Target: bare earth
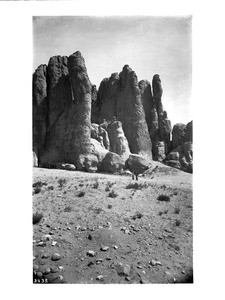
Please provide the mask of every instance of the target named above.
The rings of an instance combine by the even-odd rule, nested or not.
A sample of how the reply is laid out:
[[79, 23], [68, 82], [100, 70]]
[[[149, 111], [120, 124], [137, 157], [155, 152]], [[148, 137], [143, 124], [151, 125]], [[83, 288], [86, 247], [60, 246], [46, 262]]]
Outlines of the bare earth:
[[[33, 213], [40, 212], [44, 215], [38, 224], [33, 225], [33, 245], [34, 283], [106, 283], [177, 283], [192, 282], [193, 269], [192, 244], [192, 175], [163, 165], [155, 162], [156, 169], [139, 178], [136, 187], [128, 188], [131, 183], [136, 183], [127, 175], [115, 175], [37, 168], [33, 168], [33, 183], [41, 182], [40, 192], [33, 193]], [[170, 201], [160, 201], [156, 199], [160, 195], [166, 195], [170, 197]], [[60, 256], [58, 260], [52, 260], [52, 255], [57, 252]]]

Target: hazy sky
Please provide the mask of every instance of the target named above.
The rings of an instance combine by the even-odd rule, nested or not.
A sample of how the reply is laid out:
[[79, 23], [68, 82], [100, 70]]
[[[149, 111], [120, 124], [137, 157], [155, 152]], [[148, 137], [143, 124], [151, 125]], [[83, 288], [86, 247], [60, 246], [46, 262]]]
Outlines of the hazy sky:
[[34, 71], [39, 64], [47, 64], [50, 57], [56, 55], [66, 55], [68, 56], [78, 50], [81, 52], [85, 60], [89, 77], [92, 83], [98, 86], [103, 78], [108, 77], [115, 72], [120, 72], [126, 63], [137, 73], [138, 80], [147, 79], [151, 82], [154, 74], [159, 74], [161, 78], [163, 90], [163, 101], [164, 109], [168, 111], [168, 116], [174, 124], [179, 122], [186, 123], [192, 119], [190, 104], [191, 98], [191, 85], [192, 59], [191, 16], [182, 17], [67, 17], [34, 17], [33, 21], [34, 55]]

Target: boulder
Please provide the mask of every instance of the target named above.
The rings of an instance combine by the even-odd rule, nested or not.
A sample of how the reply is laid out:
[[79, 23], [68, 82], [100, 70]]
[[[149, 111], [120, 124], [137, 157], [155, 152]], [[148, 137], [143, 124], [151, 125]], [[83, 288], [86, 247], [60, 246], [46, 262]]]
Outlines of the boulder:
[[87, 154], [89, 155], [80, 155], [77, 160], [76, 165], [78, 170], [83, 171], [92, 172], [90, 173], [97, 172], [98, 168], [98, 159], [95, 155], [91, 154]]
[[167, 156], [165, 162], [168, 165], [182, 170], [186, 172], [192, 173], [193, 171], [193, 153], [192, 142], [187, 142], [177, 147], [170, 152]]
[[173, 149], [184, 143], [184, 139], [186, 131], [186, 125], [181, 123], [178, 123], [173, 126], [172, 135], [172, 149]]
[[35, 152], [33, 152], [33, 167], [38, 167], [38, 159]]
[[66, 163], [57, 163], [56, 166], [57, 169], [59, 169], [71, 171], [75, 171], [76, 169], [75, 165]]
[[101, 146], [100, 142], [95, 139], [91, 138], [92, 153], [98, 158], [99, 163], [101, 163], [101, 162], [109, 151], [105, 149], [105, 148]]
[[118, 154], [112, 152], [108, 152], [102, 161], [100, 167], [100, 171], [106, 172], [109, 173], [114, 173], [121, 172], [124, 167], [124, 163], [121, 158]]
[[130, 154], [130, 155], [127, 161], [126, 160], [126, 164], [128, 168], [131, 172], [137, 176], [142, 173], [149, 169], [150, 165], [150, 161], [148, 160], [144, 157], [140, 155], [134, 154]]
[[99, 124], [93, 123], [91, 123], [91, 138], [98, 140], [99, 138]]
[[130, 154], [130, 150], [129, 147], [128, 142], [124, 134], [122, 127], [122, 123], [119, 121], [115, 121], [117, 120], [110, 122], [107, 128], [107, 131], [109, 135], [110, 145], [110, 151], [118, 154], [124, 162], [127, 160]]

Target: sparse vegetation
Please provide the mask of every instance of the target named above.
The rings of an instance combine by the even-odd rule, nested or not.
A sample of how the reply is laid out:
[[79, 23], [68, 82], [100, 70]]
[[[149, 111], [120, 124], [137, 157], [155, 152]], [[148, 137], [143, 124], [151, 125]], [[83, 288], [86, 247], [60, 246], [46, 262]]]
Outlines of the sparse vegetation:
[[180, 210], [180, 208], [179, 207], [175, 207], [174, 212], [175, 214], [179, 214]]
[[166, 195], [162, 194], [158, 196], [157, 200], [161, 201], [168, 202], [170, 201], [170, 197]]
[[40, 181], [38, 181], [34, 183], [33, 184], [34, 189], [36, 187], [42, 187], [43, 185], [47, 185], [47, 183]]
[[35, 212], [37, 213], [33, 213], [33, 224], [35, 224], [39, 223], [43, 216], [43, 214], [39, 212]]
[[40, 186], [36, 186], [35, 188], [34, 186], [34, 192], [33, 190], [34, 194], [37, 194], [41, 192], [41, 187]]
[[78, 194], [78, 197], [82, 197], [86, 194], [85, 193], [84, 191], [80, 191]]
[[109, 191], [108, 197], [114, 198], [118, 196], [118, 195], [113, 189], [110, 193]]
[[54, 188], [52, 185], [50, 186], [48, 186], [48, 190], [53, 190]]
[[93, 183], [93, 187], [94, 189], [98, 189], [99, 185], [99, 181], [98, 178], [95, 178], [95, 182]]
[[66, 181], [66, 179], [64, 178], [60, 178], [58, 181], [59, 187], [61, 188], [65, 185]]
[[98, 207], [99, 208], [95, 208], [94, 211], [96, 214], [100, 214], [102, 212], [102, 208]]
[[143, 213], [142, 215], [141, 213], [137, 211], [136, 213], [135, 211], [135, 213], [132, 217], [133, 220], [140, 219], [143, 217]]
[[145, 188], [146, 188], [150, 185], [146, 182], [142, 183], [136, 183], [138, 182], [132, 183], [133, 182], [129, 183], [126, 187], [126, 189], [132, 189], [139, 190]]
[[180, 220], [176, 219], [175, 223], [177, 225], [175, 226], [180, 226], [181, 222]]
[[65, 208], [64, 211], [65, 212], [71, 212], [72, 210], [73, 209], [69, 206]]
[[116, 182], [112, 182], [108, 181], [106, 185], [105, 191], [108, 192], [110, 189], [115, 183]]

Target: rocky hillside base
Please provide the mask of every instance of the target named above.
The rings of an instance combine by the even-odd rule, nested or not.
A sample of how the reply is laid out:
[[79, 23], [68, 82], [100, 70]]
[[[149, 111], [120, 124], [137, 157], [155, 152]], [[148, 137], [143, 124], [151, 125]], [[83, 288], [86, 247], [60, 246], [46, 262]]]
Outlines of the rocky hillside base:
[[87, 173], [77, 171], [57, 170], [37, 168], [33, 168], [33, 224], [33, 253], [33, 283], [87, 283], [98, 284], [120, 283], [124, 284], [137, 283], [185, 283], [193, 282], [192, 231], [192, 175], [155, 162], [154, 168], [146, 172], [145, 176], [140, 177], [138, 181], [132, 181], [131, 176]]

